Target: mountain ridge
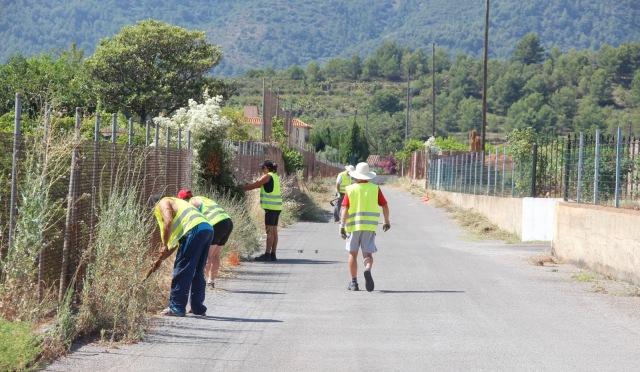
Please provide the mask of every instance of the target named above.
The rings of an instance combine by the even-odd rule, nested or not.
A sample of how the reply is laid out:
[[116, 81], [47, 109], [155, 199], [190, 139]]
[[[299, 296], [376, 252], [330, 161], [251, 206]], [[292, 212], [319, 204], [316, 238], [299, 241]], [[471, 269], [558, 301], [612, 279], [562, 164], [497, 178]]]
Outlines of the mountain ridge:
[[[479, 55], [482, 49], [482, 34], [484, 15], [484, 1], [452, 0], [408, 0], [354, 1], [322, 0], [311, 2], [301, 0], [240, 0], [236, 1], [210, 0], [161, 1], [147, 0], [0, 0], [0, 62], [17, 53], [28, 55], [62, 49], [74, 42], [91, 54], [100, 39], [115, 34], [121, 27], [144, 19], [153, 18], [185, 27], [205, 31], [210, 41], [222, 46], [226, 58], [214, 71], [223, 75], [238, 74], [254, 68], [274, 67], [281, 68], [296, 64], [304, 65], [313, 60], [325, 61], [333, 57], [344, 57], [354, 54], [365, 56], [386, 40], [393, 40], [410, 47], [428, 49], [433, 41], [453, 53], [460, 52]], [[538, 33], [546, 49], [555, 46], [563, 50], [574, 48], [596, 49], [605, 44], [618, 45], [624, 42], [640, 40], [640, 2], [633, 0], [540, 0], [534, 1], [496, 0], [492, 2], [491, 17], [490, 52], [493, 57], [509, 57], [518, 39], [530, 32]]]

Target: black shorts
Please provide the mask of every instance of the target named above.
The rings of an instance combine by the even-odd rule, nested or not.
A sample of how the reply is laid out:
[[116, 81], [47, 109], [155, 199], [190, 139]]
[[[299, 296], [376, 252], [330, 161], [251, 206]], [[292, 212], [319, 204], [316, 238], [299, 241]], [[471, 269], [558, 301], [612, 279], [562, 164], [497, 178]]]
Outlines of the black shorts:
[[231, 219], [227, 218], [219, 222], [213, 226], [214, 232], [214, 237], [211, 245], [224, 246], [227, 242], [230, 236], [233, 229], [233, 224]]
[[272, 210], [265, 210], [265, 225], [268, 226], [277, 226], [279, 222], [279, 216], [281, 212], [282, 211]]

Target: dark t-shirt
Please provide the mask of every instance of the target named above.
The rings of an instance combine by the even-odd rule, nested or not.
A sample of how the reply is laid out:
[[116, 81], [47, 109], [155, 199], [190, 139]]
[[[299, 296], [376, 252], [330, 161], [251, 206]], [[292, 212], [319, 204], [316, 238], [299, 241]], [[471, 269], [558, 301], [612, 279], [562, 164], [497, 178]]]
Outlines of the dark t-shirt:
[[265, 185], [264, 183], [264, 188], [267, 193], [269, 193], [273, 192], [274, 186], [274, 182], [272, 177], [270, 176], [269, 175], [269, 180]]

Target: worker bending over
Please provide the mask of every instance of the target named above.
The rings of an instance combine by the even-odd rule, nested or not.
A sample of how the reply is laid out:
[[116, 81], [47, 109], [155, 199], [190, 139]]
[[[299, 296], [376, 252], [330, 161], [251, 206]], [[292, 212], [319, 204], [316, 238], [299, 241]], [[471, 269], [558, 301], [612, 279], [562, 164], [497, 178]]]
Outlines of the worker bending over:
[[233, 230], [233, 223], [230, 217], [221, 206], [214, 201], [203, 196], [193, 196], [191, 191], [187, 189], [179, 190], [178, 198], [187, 201], [201, 212], [206, 218], [212, 226], [214, 231], [214, 235], [213, 240], [209, 249], [208, 257], [205, 269], [206, 285], [215, 288], [214, 280], [218, 275], [220, 264], [220, 259], [222, 248], [228, 240]]
[[159, 226], [162, 245], [162, 251], [156, 264], [156, 268], [165, 259], [169, 257], [178, 246], [174, 267], [170, 293], [169, 306], [160, 314], [168, 316], [185, 316], [187, 301], [191, 298], [191, 311], [196, 315], [206, 315], [205, 296], [205, 287], [204, 268], [206, 264], [209, 247], [213, 239], [213, 228], [207, 220], [194, 206], [183, 200], [171, 197], [160, 198], [156, 196], [151, 199], [155, 216]]

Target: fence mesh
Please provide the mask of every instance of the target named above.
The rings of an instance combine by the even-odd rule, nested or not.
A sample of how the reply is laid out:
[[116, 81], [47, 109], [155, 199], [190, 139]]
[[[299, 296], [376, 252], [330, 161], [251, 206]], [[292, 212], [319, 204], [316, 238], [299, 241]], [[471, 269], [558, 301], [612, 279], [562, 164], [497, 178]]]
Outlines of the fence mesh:
[[415, 153], [408, 163], [405, 174], [413, 178], [424, 178], [417, 169], [424, 167], [427, 173], [427, 184], [432, 189], [494, 196], [562, 198], [567, 201], [600, 205], [640, 209], [640, 140], [635, 137], [618, 135], [604, 135], [597, 132], [573, 134], [562, 137], [540, 137], [524, 151], [505, 145], [496, 147], [487, 153], [479, 152], [462, 153], [448, 156], [432, 154], [424, 166], [419, 156], [421, 152]]
[[[192, 156], [190, 150], [167, 146], [159, 147], [132, 146], [101, 141], [83, 141], [69, 153], [66, 174], [52, 187], [51, 198], [67, 205], [68, 199], [72, 201], [68, 210], [69, 221], [62, 217], [51, 230], [46, 232], [48, 243], [40, 254], [37, 262], [39, 281], [47, 286], [61, 284], [64, 288], [70, 281], [77, 272], [81, 278], [83, 274], [81, 265], [82, 259], [94, 236], [100, 206], [107, 201], [110, 194], [117, 188], [136, 188], [140, 203], [145, 203], [153, 195], [176, 195], [179, 189], [191, 187], [191, 169]], [[229, 143], [229, 148], [233, 153], [233, 170], [236, 181], [240, 183], [249, 182], [260, 175], [260, 163], [269, 158], [283, 165], [282, 151], [274, 145], [256, 142]], [[0, 252], [6, 253], [9, 224], [12, 152], [5, 151], [0, 154]], [[341, 170], [334, 165], [320, 162], [312, 151], [301, 150], [304, 156], [304, 169], [302, 173], [305, 178], [332, 176]], [[33, 145], [29, 139], [20, 139], [21, 149], [18, 159], [17, 187], [20, 192], [21, 173], [23, 169], [23, 151]], [[6, 149], [13, 149], [13, 134], [0, 133], [0, 144]], [[150, 239], [150, 247], [158, 243], [158, 234], [154, 233]], [[284, 165], [278, 170], [283, 175]], [[72, 166], [72, 159], [75, 155], [75, 162]]]

